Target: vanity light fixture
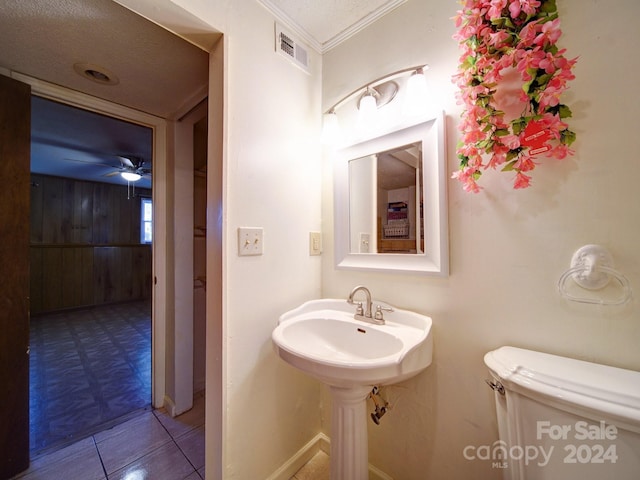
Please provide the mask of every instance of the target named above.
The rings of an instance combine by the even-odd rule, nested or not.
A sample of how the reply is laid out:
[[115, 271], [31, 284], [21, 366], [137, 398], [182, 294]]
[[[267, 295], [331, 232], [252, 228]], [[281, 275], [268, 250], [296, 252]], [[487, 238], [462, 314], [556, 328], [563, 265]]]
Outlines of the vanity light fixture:
[[[428, 106], [428, 90], [423, 72], [428, 69], [428, 65], [419, 65], [395, 71], [372, 81], [362, 86], [345, 96], [328, 109], [324, 114], [322, 139], [325, 144], [334, 143], [339, 133], [339, 125], [336, 110], [351, 100], [357, 97], [356, 106], [359, 110], [357, 124], [359, 128], [365, 128], [373, 123], [378, 109], [394, 100], [402, 85], [405, 87], [403, 113], [412, 116], [425, 111]], [[408, 76], [407, 80], [399, 83], [399, 80]]]

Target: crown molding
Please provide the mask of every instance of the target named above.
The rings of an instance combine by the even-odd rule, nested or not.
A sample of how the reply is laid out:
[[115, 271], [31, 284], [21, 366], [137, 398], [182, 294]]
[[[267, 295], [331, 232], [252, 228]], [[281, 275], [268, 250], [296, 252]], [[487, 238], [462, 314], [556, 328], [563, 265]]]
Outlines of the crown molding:
[[258, 0], [275, 18], [295, 34], [318, 53], [323, 54], [342, 43], [399, 6], [407, 2], [407, 0], [392, 0], [364, 17], [360, 20], [328, 40], [324, 42], [322, 42], [316, 38], [303, 27], [270, 0]]

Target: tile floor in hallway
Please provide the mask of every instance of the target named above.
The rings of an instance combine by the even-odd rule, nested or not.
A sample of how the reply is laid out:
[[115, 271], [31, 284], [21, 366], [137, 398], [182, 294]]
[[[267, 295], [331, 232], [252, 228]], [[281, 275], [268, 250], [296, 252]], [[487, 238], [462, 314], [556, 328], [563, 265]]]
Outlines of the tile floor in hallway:
[[121, 424], [88, 437], [62, 449], [43, 455], [32, 460], [30, 468], [12, 479], [31, 480], [152, 480], [197, 480], [204, 479], [205, 462], [204, 435], [205, 402], [203, 395], [195, 397], [193, 409], [175, 418], [170, 417], [163, 409], [145, 412]]
[[[147, 302], [130, 302], [112, 305], [37, 316], [31, 321], [30, 410], [31, 467], [11, 480], [204, 480], [205, 461], [204, 442], [204, 395], [195, 396], [193, 409], [174, 419], [163, 410], [152, 410], [149, 404], [151, 389], [151, 330], [150, 307]], [[320, 452], [289, 480], [329, 480], [329, 463], [327, 454]]]

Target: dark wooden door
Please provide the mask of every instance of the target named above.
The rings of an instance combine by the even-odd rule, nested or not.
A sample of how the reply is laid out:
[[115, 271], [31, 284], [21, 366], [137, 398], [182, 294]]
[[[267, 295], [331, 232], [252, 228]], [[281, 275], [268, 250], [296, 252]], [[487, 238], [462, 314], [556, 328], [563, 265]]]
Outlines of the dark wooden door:
[[0, 479], [6, 479], [29, 467], [29, 242], [30, 164], [30, 116], [31, 106], [30, 86], [0, 75]]

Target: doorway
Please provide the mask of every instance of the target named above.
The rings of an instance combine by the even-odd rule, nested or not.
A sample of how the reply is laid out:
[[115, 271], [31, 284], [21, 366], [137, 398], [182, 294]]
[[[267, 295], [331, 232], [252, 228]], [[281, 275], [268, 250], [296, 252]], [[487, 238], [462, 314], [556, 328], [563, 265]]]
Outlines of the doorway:
[[[151, 199], [152, 129], [38, 97], [32, 100], [31, 142], [30, 289], [31, 334], [30, 377], [30, 448], [32, 456], [74, 441], [122, 419], [133, 412], [149, 407], [151, 400], [151, 239], [145, 236], [145, 206]], [[123, 173], [141, 176], [135, 184], [121, 177]]]
[[[199, 94], [210, 94], [209, 165], [207, 191], [207, 224], [214, 220], [214, 235], [206, 235], [208, 280], [211, 287], [206, 293], [207, 329], [207, 386], [213, 386], [206, 398], [208, 414], [208, 447], [218, 453], [221, 440], [221, 363], [212, 359], [221, 358], [221, 236], [215, 212], [221, 212], [222, 190], [223, 79], [224, 51], [221, 40], [222, 36], [168, 0], [155, 3], [150, 14], [140, 16], [154, 20], [157, 25], [166, 25], [168, 18], [155, 18], [156, 14], [172, 12], [171, 19], [181, 18], [185, 22], [176, 30], [171, 22], [165, 28], [188, 38], [195, 36], [205, 42], [205, 68], [195, 69], [213, 72], [210, 80], [188, 72], [185, 68], [171, 69], [169, 48], [162, 42], [146, 42], [145, 45], [162, 44], [162, 54], [137, 54], [143, 60], [157, 59], [164, 71], [180, 71], [181, 75], [171, 75], [170, 82], [157, 82], [158, 76], [151, 75], [152, 80], [135, 86], [127, 82], [128, 87], [135, 87], [119, 97], [120, 87], [89, 86], [81, 78], [56, 76], [59, 72], [38, 70], [36, 63], [42, 56], [56, 58], [46, 65], [58, 65], [65, 73], [72, 65], [64, 54], [82, 45], [88, 52], [86, 58], [95, 58], [100, 46], [85, 35], [80, 42], [68, 39], [66, 33], [94, 32], [98, 27], [118, 26], [118, 36], [102, 35], [97, 38], [110, 38], [109, 50], [120, 53], [117, 58], [127, 58], [139, 38], [152, 38], [153, 32], [141, 33], [145, 26], [137, 20], [112, 20], [112, 16], [119, 7], [109, 0], [89, 0], [96, 8], [89, 8], [86, 0], [73, 0], [82, 4], [82, 11], [93, 15], [73, 17], [67, 9], [62, 17], [48, 12], [57, 5], [50, 4], [37, 15], [9, 16], [10, 21], [3, 24], [2, 35], [13, 39], [11, 43], [25, 48], [15, 58], [29, 60], [23, 63], [1, 61], [2, 65], [16, 65], [15, 70], [2, 69], [4, 74], [31, 86], [34, 94], [150, 127], [154, 134], [154, 176], [158, 181], [153, 190], [155, 232], [162, 232], [154, 240], [153, 271], [153, 339], [152, 352], [153, 362], [152, 403], [155, 408], [166, 404], [168, 390], [178, 373], [168, 352], [174, 337], [180, 333], [174, 330], [174, 318], [185, 318], [173, 303], [175, 284], [192, 283], [192, 278], [176, 278], [174, 271], [174, 256], [173, 232], [180, 227], [174, 224], [173, 152], [167, 150], [171, 148], [173, 122], [189, 110], [191, 103]], [[53, 25], [51, 18], [61, 19], [72, 27], [57, 31], [56, 42], [48, 42], [43, 28]], [[156, 89], [149, 89], [149, 85], [170, 87], [171, 95], [149, 96]], [[32, 28], [41, 16], [45, 23], [38, 25], [38, 35], [29, 35], [31, 29], [23, 28], [23, 18]], [[179, 86], [192, 86], [201, 79], [204, 87], [199, 92]], [[116, 99], [109, 102], [99, 94], [98, 90], [111, 92]], [[184, 50], [176, 57], [182, 63], [187, 56]], [[16, 6], [31, 8], [30, 4], [16, 2]], [[121, 2], [143, 7], [142, 2]], [[184, 103], [181, 94], [185, 92], [190, 97]], [[131, 41], [125, 32], [131, 32], [134, 37]], [[131, 22], [135, 23], [135, 28], [126, 28]], [[74, 90], [67, 90], [54, 84], [66, 86]], [[94, 14], [98, 14], [99, 22], [94, 21]]]

